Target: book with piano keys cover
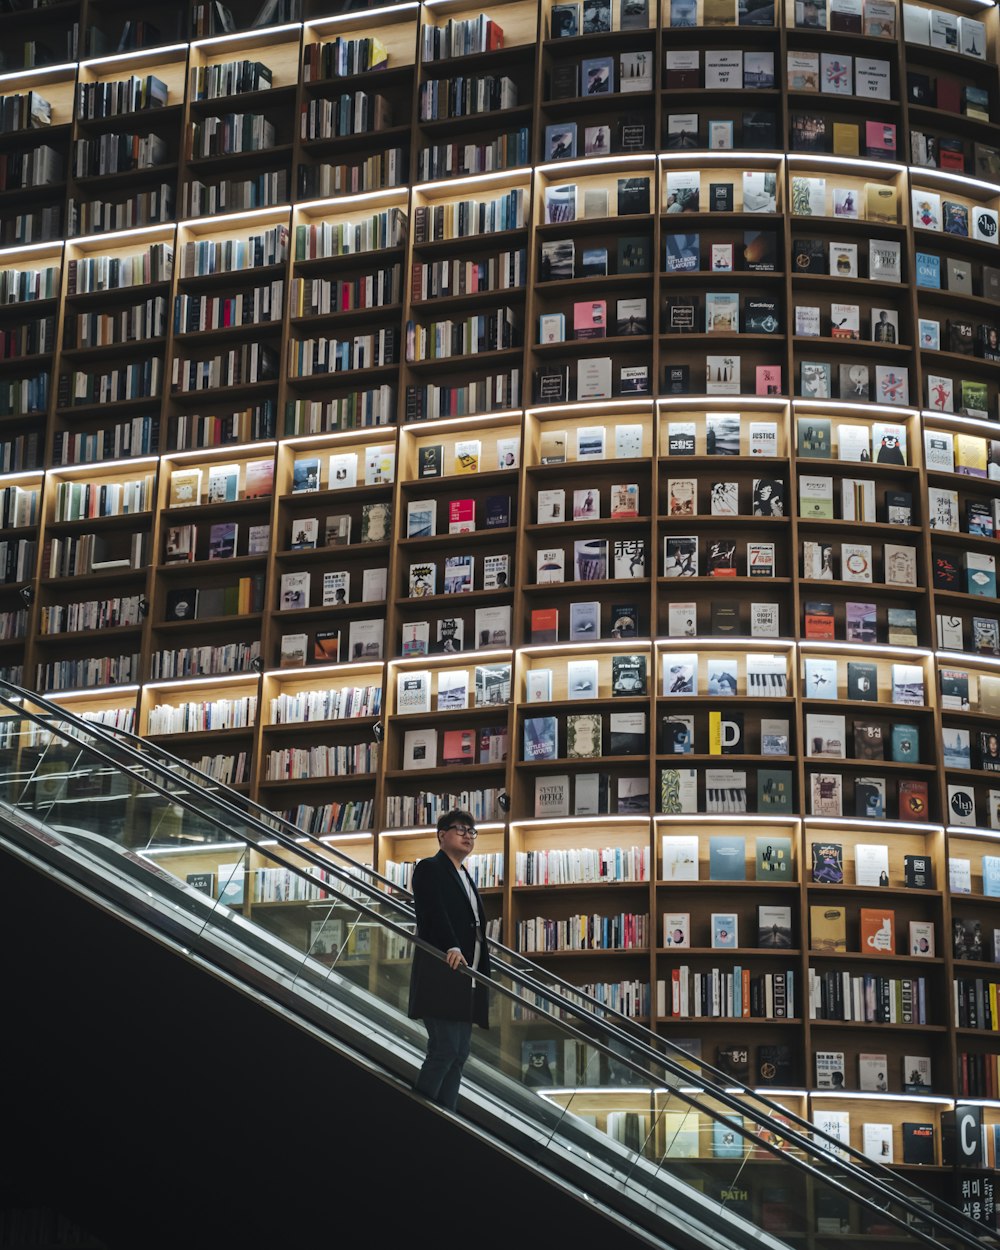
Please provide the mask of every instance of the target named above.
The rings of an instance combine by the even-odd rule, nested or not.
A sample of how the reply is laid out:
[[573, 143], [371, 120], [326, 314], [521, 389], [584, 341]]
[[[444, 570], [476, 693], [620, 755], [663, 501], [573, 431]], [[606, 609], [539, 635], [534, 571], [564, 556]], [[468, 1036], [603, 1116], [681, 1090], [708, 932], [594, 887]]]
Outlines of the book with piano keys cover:
[[746, 656], [747, 686], [747, 694], [751, 696], [772, 697], [784, 697], [787, 692], [787, 661], [783, 655], [764, 655], [753, 653]]
[[747, 811], [747, 776], [745, 771], [729, 769], [717, 769], [707, 768], [705, 772], [705, 787], [706, 809], [707, 813], [740, 813]]

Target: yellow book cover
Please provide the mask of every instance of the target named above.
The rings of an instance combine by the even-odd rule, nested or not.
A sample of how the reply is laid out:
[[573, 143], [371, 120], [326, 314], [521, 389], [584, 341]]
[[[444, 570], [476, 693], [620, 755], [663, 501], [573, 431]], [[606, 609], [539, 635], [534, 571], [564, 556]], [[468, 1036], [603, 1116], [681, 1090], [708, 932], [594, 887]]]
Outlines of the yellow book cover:
[[170, 482], [169, 503], [170, 507], [196, 505], [201, 502], [202, 469], [179, 469], [172, 472]]
[[477, 440], [460, 440], [455, 442], [454, 459], [454, 473], [475, 473], [479, 471], [481, 452], [481, 442]]
[[710, 711], [709, 716], [709, 753], [713, 755], [722, 755], [722, 750], [721, 726], [722, 724], [722, 712]]
[[987, 477], [987, 459], [986, 440], [978, 436], [960, 433], [955, 435], [955, 462], [957, 471], [969, 475]]
[[819, 904], [810, 906], [810, 949], [824, 951], [846, 951], [846, 913], [843, 907]]
[[705, 26], [719, 26], [736, 25], [737, 17], [735, 0], [702, 0], [703, 17], [701, 22]]
[[871, 221], [879, 221], [889, 223], [896, 223], [898, 219], [898, 212], [897, 193], [895, 187], [881, 183], [874, 183], [868, 182], [865, 186], [866, 220]]
[[859, 156], [859, 128], [856, 124], [836, 122], [833, 125], [833, 154], [844, 156]]

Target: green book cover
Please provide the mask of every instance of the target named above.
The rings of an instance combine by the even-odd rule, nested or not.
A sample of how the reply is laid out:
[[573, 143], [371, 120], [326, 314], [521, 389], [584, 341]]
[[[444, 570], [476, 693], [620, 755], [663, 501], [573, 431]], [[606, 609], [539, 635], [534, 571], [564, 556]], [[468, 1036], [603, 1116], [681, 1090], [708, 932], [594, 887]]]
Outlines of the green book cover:
[[[757, 836], [756, 841], [756, 880], [765, 880], [789, 881], [794, 880], [791, 837], [775, 837]], [[790, 771], [787, 775], [789, 780], [789, 797], [791, 776]]]
[[[786, 813], [792, 810], [793, 787], [791, 769], [760, 769], [757, 775], [758, 812]], [[774, 873], [768, 872], [769, 877]], [[760, 862], [758, 857], [758, 869]]]

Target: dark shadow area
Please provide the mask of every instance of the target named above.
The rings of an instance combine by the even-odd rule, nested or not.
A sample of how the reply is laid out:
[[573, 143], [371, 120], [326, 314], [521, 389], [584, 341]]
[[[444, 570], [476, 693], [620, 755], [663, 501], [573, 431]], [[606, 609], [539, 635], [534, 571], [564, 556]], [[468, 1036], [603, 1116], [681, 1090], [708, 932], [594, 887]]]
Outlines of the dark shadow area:
[[56, 1209], [114, 1250], [237, 1246], [273, 1250], [341, 1240], [382, 1248], [399, 1239], [503, 1248], [544, 1246], [579, 1238], [579, 1245], [644, 1245], [547, 1183], [527, 1166], [505, 1158], [235, 990], [9, 856], [0, 852], [0, 938], [4, 954], [3, 1068], [6, 1090], [4, 1122], [7, 1162], [0, 1175], [0, 1211], [33, 1206]]

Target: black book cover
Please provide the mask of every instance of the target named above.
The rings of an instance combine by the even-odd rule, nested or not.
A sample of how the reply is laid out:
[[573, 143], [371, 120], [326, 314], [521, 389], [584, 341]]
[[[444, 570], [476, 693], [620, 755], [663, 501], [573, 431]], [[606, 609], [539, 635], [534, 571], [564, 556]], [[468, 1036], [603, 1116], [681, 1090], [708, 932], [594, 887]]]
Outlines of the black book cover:
[[828, 270], [827, 246], [824, 239], [816, 239], [799, 238], [793, 239], [792, 252], [792, 263], [794, 271], [800, 273], [826, 274]]
[[733, 210], [733, 185], [729, 183], [711, 183], [709, 187], [709, 212], [728, 212]]
[[771, 230], [746, 230], [743, 235], [743, 263], [746, 270], [754, 272], [776, 272], [776, 259], [777, 253], [775, 232]]
[[930, 856], [920, 855], [904, 855], [904, 876], [906, 888], [929, 889], [933, 888], [933, 864]]
[[713, 635], [735, 635], [740, 633], [740, 602], [736, 600], [713, 600], [711, 614], [711, 627]]
[[617, 194], [618, 216], [646, 214], [650, 213], [650, 180], [645, 177], [634, 177], [618, 179], [617, 188]]
[[776, 334], [780, 332], [781, 326], [777, 300], [755, 297], [744, 300], [744, 327], [746, 333], [759, 333]]
[[755, 151], [771, 149], [777, 146], [777, 121], [774, 113], [756, 110], [742, 113], [742, 146], [746, 149]]
[[902, 1127], [903, 1163], [920, 1164], [935, 1164], [935, 1155], [934, 1125], [930, 1123], [921, 1123], [903, 1122]]
[[689, 380], [689, 365], [671, 365], [665, 367], [664, 390], [666, 394], [688, 394], [690, 389]]

